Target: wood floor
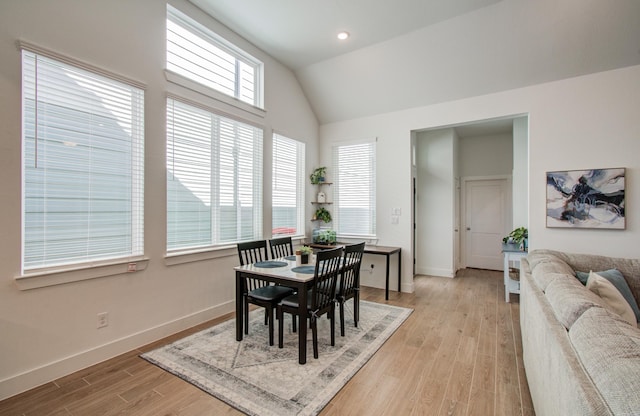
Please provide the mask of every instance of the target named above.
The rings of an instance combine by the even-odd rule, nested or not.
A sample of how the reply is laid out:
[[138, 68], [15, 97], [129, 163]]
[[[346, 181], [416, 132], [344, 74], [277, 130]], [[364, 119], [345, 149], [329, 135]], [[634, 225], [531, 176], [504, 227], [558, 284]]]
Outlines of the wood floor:
[[[534, 414], [522, 363], [518, 295], [511, 295], [511, 303], [505, 303], [501, 273], [469, 269], [461, 271], [456, 279], [421, 276], [415, 277], [415, 294], [390, 293], [389, 304], [414, 308], [414, 313], [374, 356], [346, 385], [323, 410], [321, 415], [504, 415], [509, 416]], [[0, 415], [237, 415], [241, 413], [184, 381], [140, 359], [139, 354], [224, 320], [233, 318], [232, 314], [194, 328], [0, 402]], [[363, 288], [362, 299], [384, 303], [384, 290]]]

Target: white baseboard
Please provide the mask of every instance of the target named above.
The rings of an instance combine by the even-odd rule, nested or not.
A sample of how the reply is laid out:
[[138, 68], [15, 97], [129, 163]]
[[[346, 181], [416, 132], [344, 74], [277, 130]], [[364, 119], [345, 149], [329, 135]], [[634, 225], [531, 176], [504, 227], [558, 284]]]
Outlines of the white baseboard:
[[181, 331], [215, 318], [235, 310], [235, 301], [230, 301], [163, 324], [110, 342], [106, 344], [84, 351], [75, 354], [2, 380], [0, 380], [0, 401], [39, 386], [88, 367], [94, 365]]

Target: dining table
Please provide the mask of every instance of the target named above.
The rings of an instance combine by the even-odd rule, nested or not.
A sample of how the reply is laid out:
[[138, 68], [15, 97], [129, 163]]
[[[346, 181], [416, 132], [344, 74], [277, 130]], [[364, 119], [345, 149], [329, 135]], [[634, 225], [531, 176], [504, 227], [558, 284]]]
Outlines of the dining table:
[[236, 341], [242, 341], [244, 332], [244, 317], [243, 296], [246, 278], [257, 278], [272, 283], [294, 288], [297, 292], [299, 309], [298, 314], [300, 321], [297, 327], [298, 336], [299, 364], [306, 364], [307, 346], [307, 294], [313, 283], [315, 264], [297, 265], [295, 255], [268, 261], [263, 261], [234, 267], [236, 275]]

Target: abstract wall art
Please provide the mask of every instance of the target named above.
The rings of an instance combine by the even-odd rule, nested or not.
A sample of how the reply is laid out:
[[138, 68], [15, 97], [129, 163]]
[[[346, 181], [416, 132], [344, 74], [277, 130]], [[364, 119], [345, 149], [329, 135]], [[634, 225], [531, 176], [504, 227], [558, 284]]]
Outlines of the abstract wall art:
[[625, 168], [610, 168], [608, 169], [576, 170], [565, 171], [547, 172], [546, 177], [546, 227], [577, 228], [625, 229]]

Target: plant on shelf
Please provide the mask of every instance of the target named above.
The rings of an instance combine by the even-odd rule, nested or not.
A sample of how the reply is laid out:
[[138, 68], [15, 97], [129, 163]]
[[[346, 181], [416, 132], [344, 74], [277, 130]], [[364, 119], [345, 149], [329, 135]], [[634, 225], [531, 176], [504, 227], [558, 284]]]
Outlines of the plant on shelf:
[[321, 167], [316, 168], [310, 176], [311, 184], [319, 184], [325, 181], [325, 179], [326, 167], [323, 166]]
[[519, 227], [510, 232], [507, 236], [502, 239], [503, 243], [512, 243], [519, 244], [523, 242], [524, 240], [528, 238], [528, 232], [527, 228], [523, 227]]
[[315, 212], [314, 217], [316, 220], [320, 220], [326, 223], [328, 223], [332, 221], [331, 213], [326, 209], [323, 207], [319, 207]]

